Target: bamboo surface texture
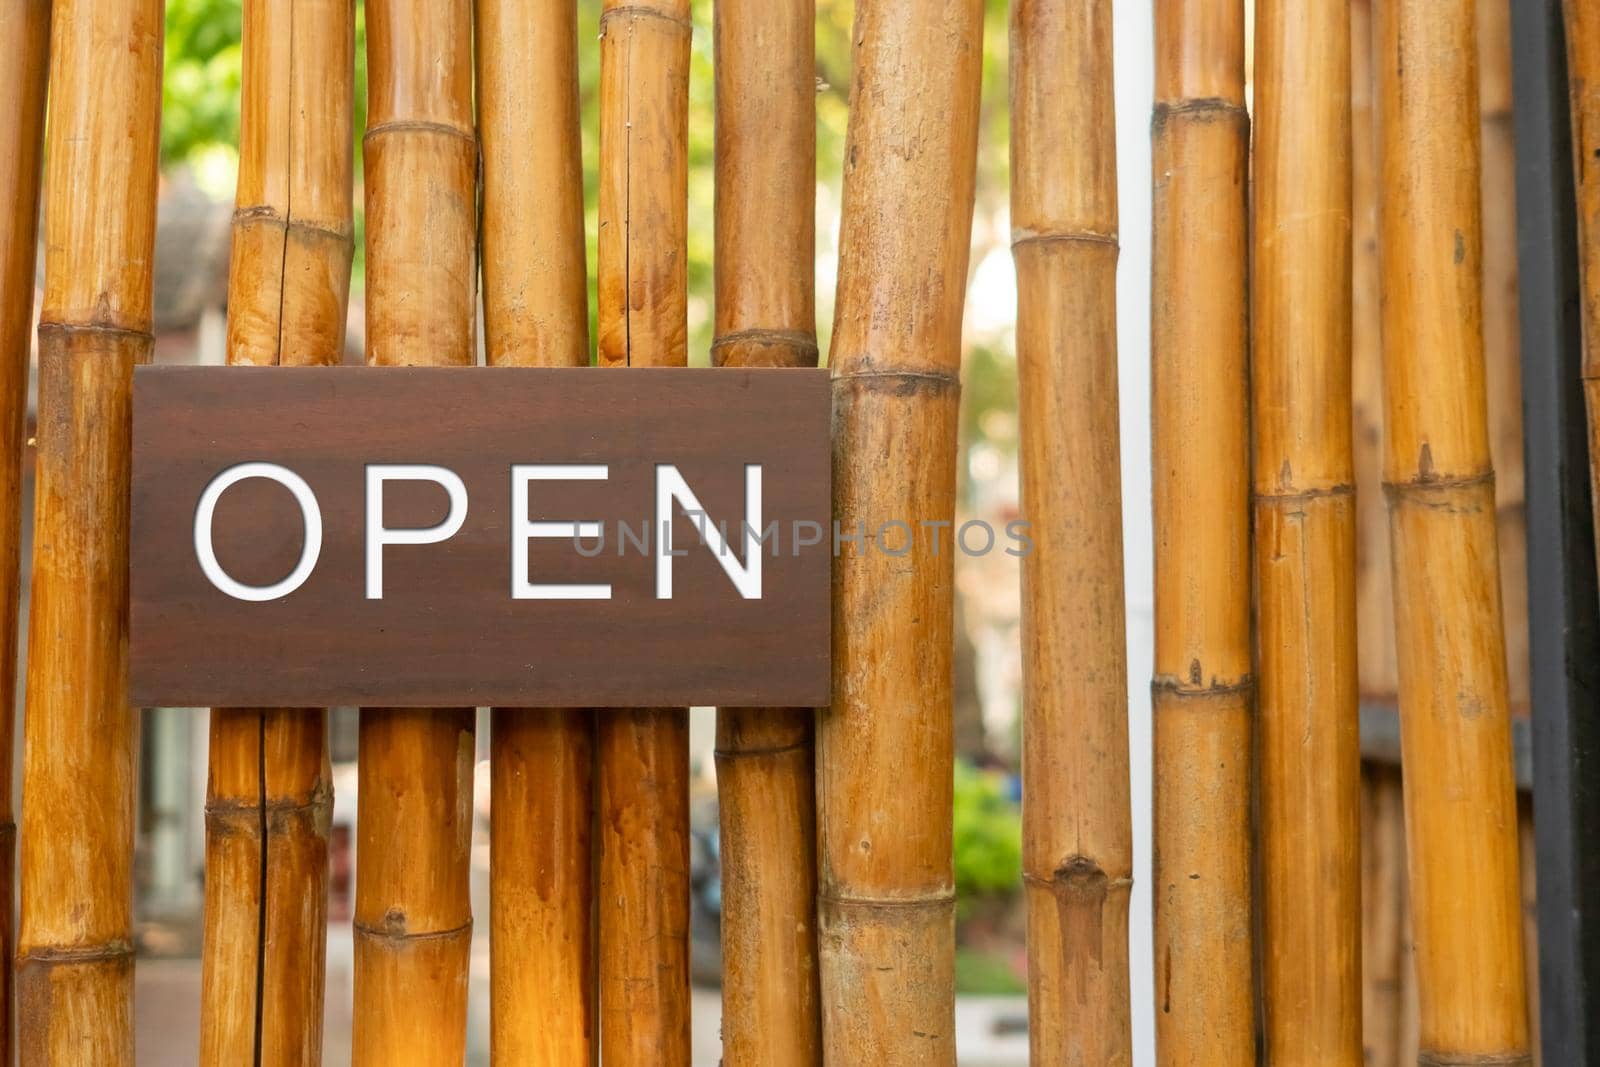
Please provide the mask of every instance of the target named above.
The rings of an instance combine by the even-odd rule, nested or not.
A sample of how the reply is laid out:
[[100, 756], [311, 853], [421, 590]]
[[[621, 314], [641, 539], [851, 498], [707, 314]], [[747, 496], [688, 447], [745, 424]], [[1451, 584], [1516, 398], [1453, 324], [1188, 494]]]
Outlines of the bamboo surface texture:
[[1012, 244], [1018, 277], [1018, 349], [1022, 512], [1030, 523], [1035, 550], [1022, 561], [1024, 708], [1023, 739], [1023, 858], [1029, 946], [1030, 1062], [1039, 1065], [1128, 1067], [1132, 1064], [1127, 914], [1132, 876], [1116, 333], [1117, 212], [1111, 4], [1106, 0], [1020, 0], [1011, 11]]
[[1564, 0], [1573, 137], [1573, 154], [1579, 225], [1579, 256], [1581, 278], [1582, 370], [1588, 417], [1591, 482], [1596, 517], [1600, 520], [1600, 153], [1600, 62], [1600, 11], [1584, 0]]
[[[471, 708], [362, 710], [359, 739], [353, 1060], [356, 1065], [459, 1064], [464, 1060], [471, 928], [469, 878], [475, 714]], [[475, 360], [477, 146], [472, 105], [472, 13], [469, 0], [375, 0], [367, 6], [369, 93], [365, 154], [367, 362], [371, 365], [471, 365]]]
[[1313, 0], [1260, 0], [1256, 9], [1253, 260], [1251, 306], [1258, 701], [1258, 817], [1262, 1009], [1266, 1061], [1282, 1067], [1358, 1067], [1362, 1062], [1360, 980], [1360, 771], [1355, 613], [1355, 519], [1351, 432], [1351, 219], [1350, 44], [1348, 4]]
[[11, 0], [0, 5], [0, 24], [6, 26], [7, 49], [13, 59], [0, 79], [0, 115], [11, 117], [0, 129], [0, 435], [0, 581], [0, 901], [8, 902], [0, 914], [0, 1014], [0, 1063], [12, 1063], [13, 1034], [11, 962], [16, 941], [11, 902], [15, 900], [16, 826], [12, 809], [20, 579], [23, 451], [29, 392], [29, 331], [33, 324], [39, 193], [48, 67], [50, 8], [49, 0]]
[[[565, 0], [479, 0], [476, 9], [479, 128], [483, 159], [481, 227], [486, 349], [491, 366], [586, 366], [589, 361], [575, 5]], [[593, 714], [585, 709], [496, 709], [491, 725], [490, 1049], [495, 1062], [537, 1065], [588, 1065], [597, 1053], [593, 910], [592, 819]]]
[[[684, 366], [687, 362], [687, 192], [688, 86], [691, 28], [689, 0], [604, 0], [601, 17], [599, 233], [597, 247], [598, 360], [601, 366]], [[602, 1059], [610, 1067], [686, 1067], [690, 1059], [689, 952], [688, 723], [686, 708], [611, 709], [597, 717], [596, 766], [600, 850], [598, 908]]]
[[137, 713], [126, 704], [128, 502], [132, 368], [152, 355], [152, 284], [163, 24], [160, 0], [60, 0], [53, 8], [45, 215], [45, 291], [40, 326], [40, 395], [20, 861], [22, 892], [17, 971], [18, 1052], [21, 1063], [121, 1065], [133, 1063], [132, 881]]
[[[259, 1052], [263, 1064], [320, 1064], [327, 928], [328, 833], [332, 804], [325, 709], [214, 709], [211, 720], [206, 818], [207, 893], [204, 925], [200, 1062], [217, 1066], [248, 1062]], [[229, 283], [228, 360], [235, 365], [332, 365], [341, 361], [353, 244], [351, 205], [351, 114], [354, 43], [353, 9], [341, 0], [247, 0], [244, 10], [240, 161]]]
[[1517, 842], [1495, 510], [1485, 397], [1477, 50], [1474, 0], [1383, 0], [1375, 7], [1381, 201], [1386, 485], [1390, 507], [1408, 851], [1419, 998], [1420, 1055], [1426, 1064], [1528, 1063]]
[[[842, 534], [860, 540], [841, 540], [833, 572], [833, 701], [818, 719], [819, 943], [825, 1057], [828, 1062], [891, 1065], [954, 1064], [954, 910], [951, 841], [953, 777], [952, 726], [953, 554], [947, 539], [940, 554], [923, 524], [953, 520], [961, 331], [972, 215], [982, 36], [982, 3], [864, 0], [856, 6], [837, 297], [830, 361], [834, 382], [834, 512]], [[879, 542], [881, 524], [897, 521], [918, 532], [905, 554], [893, 529]]]
[[1157, 7], [1155, 112], [1152, 124], [1154, 183], [1151, 339], [1155, 569], [1154, 788], [1156, 1051], [1162, 1066], [1251, 1063], [1255, 1058], [1251, 881], [1251, 767], [1253, 691], [1250, 632], [1250, 547], [1245, 204], [1249, 121], [1244, 109], [1244, 17], [1239, 0], [1180, 0]]
[[[719, 0], [714, 9], [716, 93], [715, 252], [716, 339], [711, 353], [717, 366], [815, 367], [818, 356], [815, 327], [815, 80], [813, 0]], [[723, 904], [721, 916], [723, 1062], [730, 1067], [817, 1067], [822, 1063], [817, 961], [814, 709], [719, 708], [716, 741]]]

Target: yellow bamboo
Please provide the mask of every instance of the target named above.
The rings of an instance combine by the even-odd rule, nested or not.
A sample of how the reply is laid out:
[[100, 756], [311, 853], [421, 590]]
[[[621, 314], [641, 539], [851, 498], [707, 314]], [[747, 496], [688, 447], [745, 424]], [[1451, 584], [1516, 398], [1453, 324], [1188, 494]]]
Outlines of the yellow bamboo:
[[149, 360], [163, 20], [160, 0], [60, 0], [53, 9], [48, 137], [45, 290], [40, 326], [40, 396], [20, 862], [22, 890], [17, 973], [18, 1048], [23, 1064], [133, 1063], [132, 858], [137, 713], [126, 704], [128, 494], [132, 366]]
[[[717, 366], [814, 366], [817, 361], [814, 290], [815, 222], [815, 84], [813, 0], [718, 0], [715, 6], [716, 132], [715, 235], [716, 339], [711, 353]], [[721, 824], [723, 1061], [729, 1067], [804, 1067], [821, 1064], [816, 933], [816, 862], [813, 710], [732, 708], [718, 710], [716, 759]]]
[[1257, 609], [1259, 866], [1263, 1035], [1266, 1061], [1281, 1067], [1355, 1067], [1362, 1063], [1360, 940], [1360, 768], [1355, 613], [1355, 517], [1351, 431], [1351, 74], [1349, 5], [1328, 0], [1259, 0], [1256, 9], [1251, 372]]
[[1155, 115], [1153, 120], [1152, 447], [1155, 538], [1154, 877], [1157, 1055], [1161, 1065], [1249, 1063], [1255, 1056], [1252, 950], [1250, 785], [1253, 689], [1250, 638], [1249, 476], [1245, 203], [1249, 120], [1243, 107], [1244, 21], [1240, 0], [1174, 0], [1157, 6]]
[[[325, 709], [216, 709], [212, 712], [206, 814], [206, 898], [202, 977], [201, 1063], [221, 1065], [247, 1062], [259, 1051], [263, 1063], [314, 1064], [321, 1062], [328, 874], [327, 834], [332, 802]], [[244, 11], [240, 162], [229, 284], [228, 358], [231, 365], [332, 365], [341, 361], [353, 242], [351, 212], [351, 93], [354, 51], [353, 8], [342, 0], [247, 0]]]
[[1582, 0], [1564, 0], [1573, 141], [1572, 149], [1578, 209], [1582, 339], [1583, 349], [1582, 370], [1588, 418], [1592, 494], [1596, 517], [1600, 520], [1600, 154], [1600, 54], [1600, 11]]
[[[482, 222], [485, 330], [489, 364], [499, 366], [585, 366], [589, 359], [577, 71], [576, 6], [569, 0], [477, 0], [476, 11], [479, 126], [483, 156]], [[590, 1064], [596, 1050], [591, 846], [593, 717], [586, 709], [494, 709], [491, 738], [490, 1045], [494, 1061], [527, 1065]]]
[[1426, 1063], [1528, 1063], [1515, 811], [1494, 500], [1485, 397], [1477, 49], [1474, 0], [1380, 0], [1375, 9], [1381, 175], [1383, 322], [1385, 393], [1385, 477], [1390, 506], [1408, 848], [1419, 998], [1420, 1053]]
[[[464, 1057], [471, 927], [469, 876], [474, 756], [474, 712], [472, 708], [363, 709], [359, 745], [353, 1061], [357, 1065], [460, 1064]], [[472, 28], [470, 0], [373, 0], [368, 4], [369, 110], [365, 139], [367, 362], [374, 366], [433, 364], [467, 366], [475, 361], [476, 189], [478, 155], [472, 113]]]
[[[818, 718], [819, 944], [825, 1058], [828, 1062], [891, 1065], [953, 1064], [954, 911], [951, 845], [952, 763], [953, 549], [946, 537], [938, 554], [927, 524], [953, 519], [961, 327], [968, 264], [982, 49], [982, 5], [979, 1], [895, 3], [863, 0], [856, 7], [837, 298], [830, 363], [834, 380], [834, 512], [844, 538], [833, 571], [833, 679], [831, 707]], [[877, 531], [888, 522], [904, 522], [915, 532], [906, 552], [893, 528], [881, 545]]]
[[[23, 451], [28, 402], [29, 332], [33, 322], [40, 175], [48, 67], [50, 8], [49, 0], [13, 0], [0, 5], [0, 19], [12, 60], [0, 81], [0, 115], [12, 116], [0, 129], [0, 238], [0, 435], [0, 569], [0, 902], [0, 960], [10, 961], [16, 941], [10, 902], [15, 899], [15, 860], [16, 830], [12, 806], [13, 747], [17, 669]], [[11, 1064], [13, 1045], [10, 966], [0, 966], [0, 1063]]]
[[1018, 355], [1023, 513], [1031, 523], [1034, 551], [1022, 561], [1024, 653], [1024, 877], [1028, 922], [1031, 1063], [1042, 1065], [1132, 1064], [1127, 912], [1132, 879], [1115, 299], [1118, 250], [1111, 4], [1105, 0], [1018, 0], [1011, 9], [1012, 242], [1018, 278]]
[[[598, 358], [602, 366], [681, 366], [687, 363], [687, 104], [691, 25], [689, 0], [604, 0], [601, 18], [600, 172], [597, 266]], [[686, 1067], [691, 1056], [688, 975], [688, 737], [686, 708], [610, 709], [598, 716], [596, 769], [600, 845], [598, 922], [602, 1058], [609, 1067]]]

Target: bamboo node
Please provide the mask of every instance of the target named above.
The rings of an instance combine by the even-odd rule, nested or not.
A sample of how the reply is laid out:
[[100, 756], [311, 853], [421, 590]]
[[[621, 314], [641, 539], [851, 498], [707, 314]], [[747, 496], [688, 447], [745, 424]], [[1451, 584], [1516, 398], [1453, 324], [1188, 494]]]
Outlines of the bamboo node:
[[601, 37], [605, 36], [608, 23], [614, 19], [627, 18], [632, 21], [641, 18], [661, 21], [692, 34], [692, 20], [676, 16], [642, 5], [625, 5], [608, 9], [602, 12], [599, 23]]
[[1454, 1053], [1423, 1050], [1418, 1053], [1418, 1067], [1532, 1067], [1532, 1055], [1518, 1051], [1495, 1053]]
[[475, 132], [446, 123], [428, 120], [397, 120], [384, 121], [367, 127], [363, 137], [363, 146], [383, 135], [389, 134], [414, 133], [446, 136], [459, 139], [476, 148], [477, 140]]
[[[815, 335], [806, 331], [776, 329], [750, 328], [719, 334], [713, 341], [710, 348], [714, 365], [721, 367], [734, 366], [780, 365], [785, 366], [814, 366], [817, 361], [819, 350]], [[727, 363], [718, 359], [719, 353], [731, 347], [747, 345], [784, 350], [789, 358], [781, 362], [741, 360], [735, 363]]]
[[937, 909], [955, 905], [955, 892], [953, 888], [926, 893], [891, 897], [841, 893], [835, 890], [818, 890], [818, 902], [838, 908], [870, 910]]
[[116, 939], [98, 944], [78, 946], [42, 946], [26, 949], [18, 953], [18, 968], [34, 963], [48, 966], [115, 961], [131, 961], [136, 953], [131, 941]]
[[153, 344], [153, 333], [147, 329], [139, 329], [98, 322], [66, 322], [41, 319], [38, 326], [39, 335], [41, 339], [79, 335], [94, 335], [128, 339], [147, 344]]
[[1151, 682], [1152, 695], [1180, 698], [1194, 698], [1211, 699], [1252, 693], [1254, 689], [1254, 678], [1248, 674], [1235, 681], [1225, 683], [1214, 679], [1210, 685], [1202, 685], [1192, 669], [1190, 679], [1186, 682], [1172, 675], [1157, 675]]
[[953, 372], [934, 370], [882, 370], [869, 367], [861, 370], [835, 372], [833, 376], [834, 387], [846, 386], [859, 388], [870, 391], [879, 390], [896, 393], [912, 392], [921, 387], [937, 390], [960, 388], [959, 374]]
[[1453, 492], [1488, 487], [1492, 490], [1495, 480], [1495, 475], [1492, 468], [1477, 473], [1439, 478], [1428, 469], [1421, 470], [1414, 478], [1399, 480], [1384, 480], [1383, 487], [1385, 494], [1392, 499], [1401, 499], [1448, 494]]
[[265, 225], [282, 229], [287, 233], [321, 238], [335, 241], [343, 245], [353, 245], [353, 228], [338, 228], [308, 221], [300, 218], [287, 218], [276, 208], [269, 204], [237, 208], [232, 217], [233, 224], [240, 229], [254, 225]]
[[351, 924], [356, 936], [369, 940], [397, 944], [409, 944], [428, 941], [452, 940], [464, 937], [470, 938], [473, 924], [470, 918], [459, 926], [437, 931], [406, 932], [405, 917], [402, 909], [392, 908], [385, 913], [383, 926], [379, 926], [358, 922]]
[[1011, 246], [1014, 250], [1029, 243], [1085, 243], [1108, 246], [1116, 251], [1120, 248], [1118, 233], [1087, 230], [1053, 229], [1037, 230], [1022, 228], [1014, 228], [1011, 235]]
[[1247, 110], [1240, 104], [1222, 98], [1211, 97], [1207, 98], [1188, 98], [1175, 101], [1158, 101], [1153, 107], [1151, 123], [1151, 135], [1159, 134], [1170, 121], [1185, 117], [1192, 117], [1201, 122], [1229, 121], [1248, 129], [1249, 117]]
[[1353, 484], [1340, 483], [1334, 485], [1302, 489], [1262, 490], [1258, 489], [1254, 491], [1253, 498], [1257, 503], [1265, 505], [1277, 505], [1297, 503], [1321, 498], [1353, 497], [1356, 491]]

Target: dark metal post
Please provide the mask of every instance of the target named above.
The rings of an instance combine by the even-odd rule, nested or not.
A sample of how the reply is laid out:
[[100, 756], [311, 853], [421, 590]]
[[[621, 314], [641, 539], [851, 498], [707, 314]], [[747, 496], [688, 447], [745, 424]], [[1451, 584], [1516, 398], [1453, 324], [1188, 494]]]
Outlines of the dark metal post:
[[1533, 778], [1537, 870], [1540, 1025], [1543, 1062], [1578, 1067], [1600, 1066], [1600, 640], [1600, 611], [1582, 385], [1577, 232], [1565, 43], [1560, 0], [1511, 0], [1513, 42], [1521, 344], [1525, 443], [1532, 684]]

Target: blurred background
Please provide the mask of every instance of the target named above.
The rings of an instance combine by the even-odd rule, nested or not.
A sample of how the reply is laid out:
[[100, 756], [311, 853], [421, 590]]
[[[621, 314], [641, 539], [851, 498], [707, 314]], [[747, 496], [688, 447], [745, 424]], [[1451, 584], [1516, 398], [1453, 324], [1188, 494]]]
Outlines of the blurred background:
[[[1020, 887], [1020, 661], [1018, 560], [1002, 552], [957, 558], [955, 873], [958, 898], [958, 1052], [962, 1063], [992, 1067], [1026, 1063], [1025, 955]], [[1121, 234], [1118, 307], [1135, 874], [1131, 920], [1135, 1063], [1153, 1062], [1150, 860], [1149, 703], [1152, 633], [1148, 341], [1152, 0], [1130, 0], [1114, 5]], [[241, 13], [239, 0], [167, 0], [161, 187], [156, 262], [157, 362], [224, 363], [227, 272], [237, 153]], [[198, 1035], [207, 715], [199, 709], [148, 709], [143, 713], [136, 891], [140, 960], [136, 1009], [141, 1063], [193, 1063]], [[1000, 527], [1018, 514], [1014, 280], [1008, 211], [1007, 14], [1005, 0], [985, 0], [984, 77], [976, 195], [964, 337], [959, 521], [976, 517]], [[1364, 792], [1368, 1063], [1402, 1063], [1415, 1003], [1409, 973], [1392, 677], [1381, 495], [1362, 482], [1363, 747], [1369, 759]], [[850, 64], [852, 0], [817, 0], [817, 329], [825, 359], [831, 326]], [[718, 1063], [718, 851], [712, 708], [693, 710], [695, 1062]], [[695, 0], [690, 96], [689, 249], [691, 363], [706, 366], [712, 336], [713, 62], [711, 0]], [[335, 793], [328, 964], [327, 1063], [348, 1063], [357, 713], [339, 708], [332, 719]], [[487, 1062], [489, 788], [486, 763], [479, 762], [473, 876], [478, 932], [472, 967], [470, 1063]], [[1495, 188], [1486, 168], [1486, 260], [1498, 295], [1489, 311], [1511, 326], [1490, 343], [1509, 347], [1510, 380], [1491, 371], [1491, 380], [1515, 411], [1515, 266], [1508, 243], [1489, 247], [1513, 226], [1510, 181]], [[596, 196], [599, 0], [578, 0], [592, 325]], [[360, 363], [365, 335], [360, 138], [365, 119], [364, 25], [357, 11], [355, 259], [346, 360]], [[1375, 458], [1378, 439], [1375, 330], [1358, 328], [1358, 445]], [[1520, 424], [1500, 420], [1495, 441], [1516, 443], [1514, 456], [1497, 450], [1507, 522], [1520, 522]], [[1509, 168], [1509, 96], [1485, 94], [1485, 150], [1498, 129]], [[1525, 655], [1525, 597], [1516, 601], [1507, 577], [1512, 659]], [[1488, 0], [1485, 55], [1505, 50], [1503, 1]], [[1357, 201], [1358, 317], [1363, 256], [1375, 247], [1376, 229]], [[1521, 575], [1520, 542], [1502, 524], [1508, 575]], [[1367, 0], [1353, 0], [1359, 65]], [[1526, 788], [1526, 730], [1521, 731], [1519, 779]], [[479, 757], [487, 756], [487, 717], [480, 713]], [[1525, 712], [1526, 671], [1511, 670]], [[1364, 121], [1357, 111], [1359, 171]]]

